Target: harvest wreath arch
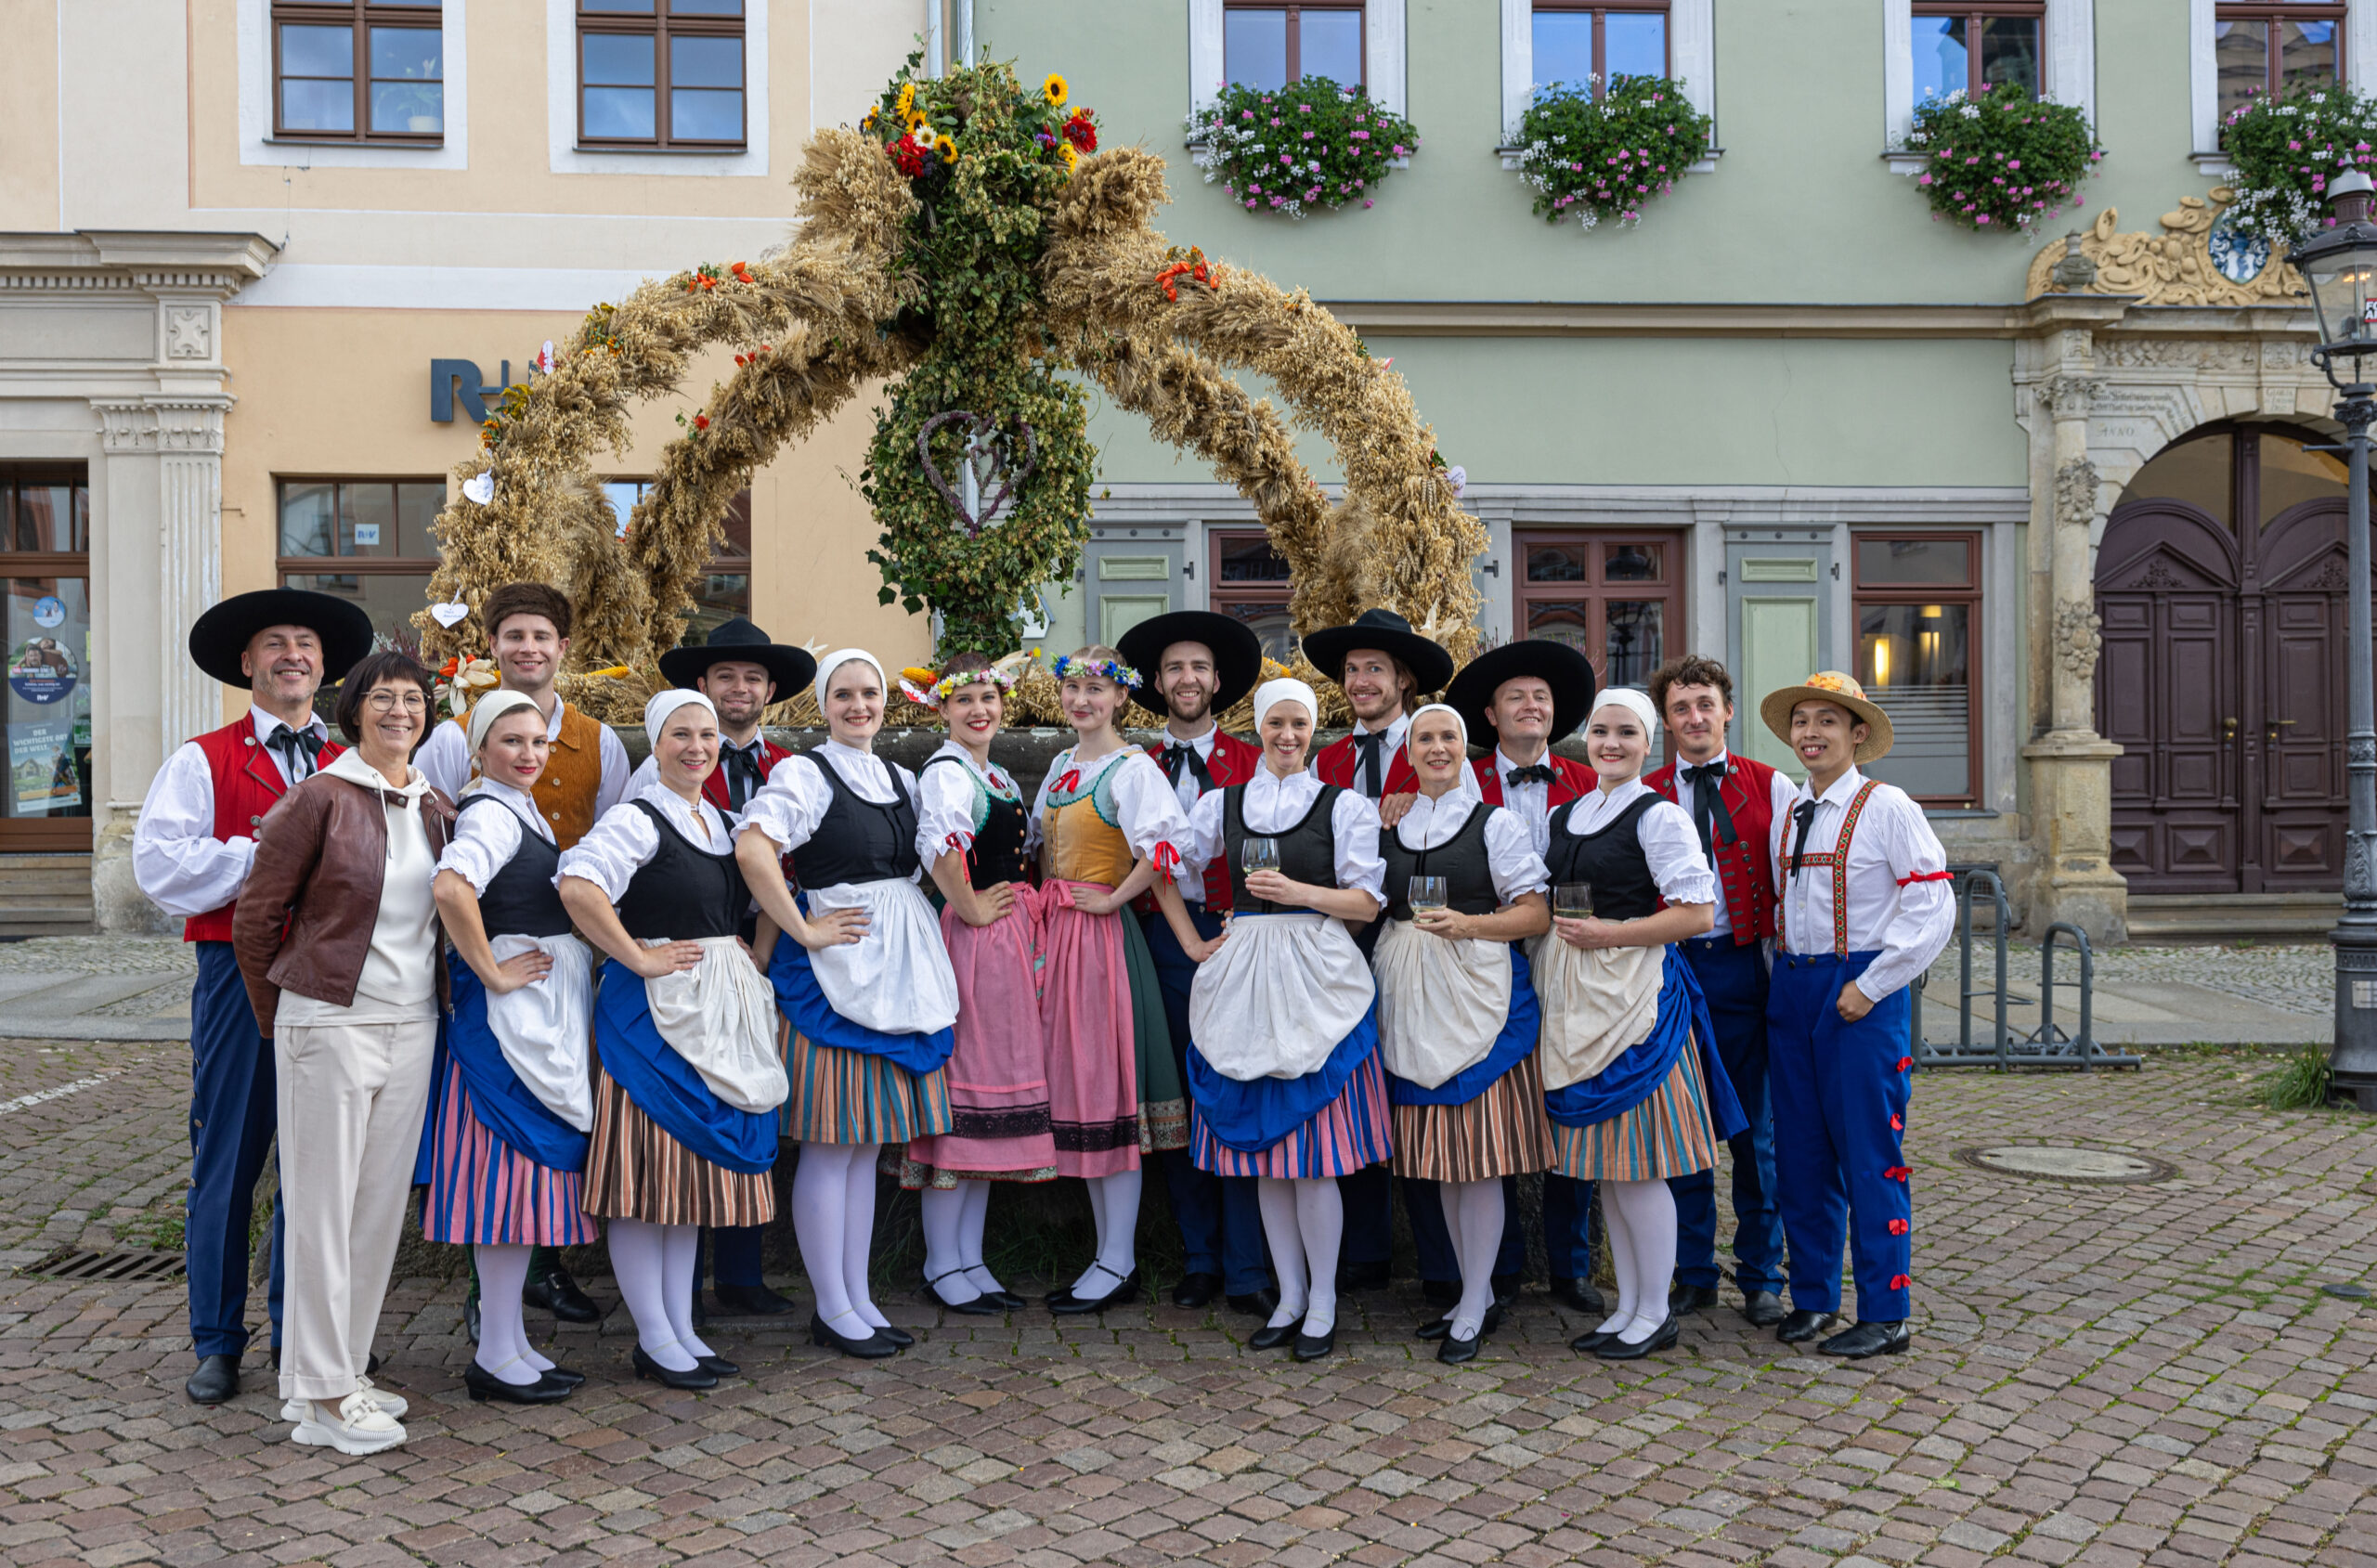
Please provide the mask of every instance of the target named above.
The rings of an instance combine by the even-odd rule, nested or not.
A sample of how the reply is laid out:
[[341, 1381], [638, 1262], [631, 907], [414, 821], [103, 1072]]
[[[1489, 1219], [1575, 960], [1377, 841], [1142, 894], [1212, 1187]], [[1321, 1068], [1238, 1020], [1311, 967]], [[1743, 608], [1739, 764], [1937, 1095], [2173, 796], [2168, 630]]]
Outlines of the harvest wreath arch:
[[[786, 442], [804, 438], [866, 382], [890, 382], [862, 486], [883, 529], [877, 551], [887, 600], [942, 614], [941, 652], [1010, 650], [1015, 610], [1039, 584], [1070, 577], [1085, 534], [1093, 461], [1076, 371], [1247, 497], [1294, 574], [1292, 624], [1301, 632], [1388, 604], [1466, 658], [1477, 643], [1470, 565], [1487, 537], [1464, 511], [1401, 379], [1306, 294], [1169, 245], [1150, 220], [1167, 197], [1163, 160], [1140, 148], [1097, 153], [1095, 118], [1067, 107], [1060, 78], [1032, 94], [999, 62], [916, 81], [914, 59], [861, 126], [817, 133], [796, 178], [804, 217], [797, 241], [774, 259], [695, 267], [604, 306], [496, 406], [437, 525], [444, 555], [418, 625], [433, 660], [485, 647], [475, 606], [497, 584], [528, 578], [565, 585], [578, 606], [571, 661], [577, 671], [626, 666], [627, 679], [583, 693], [598, 708], [642, 701], [660, 651], [675, 644], [734, 493]], [[692, 353], [721, 343], [736, 345], [735, 369], [663, 451], [654, 483], [619, 539], [591, 465], [598, 448], [625, 449], [630, 403], [675, 390]], [[1299, 423], [1330, 441], [1346, 474], [1343, 503], [1332, 504], [1296, 457], [1287, 423], [1231, 379], [1234, 370], [1269, 378]]]

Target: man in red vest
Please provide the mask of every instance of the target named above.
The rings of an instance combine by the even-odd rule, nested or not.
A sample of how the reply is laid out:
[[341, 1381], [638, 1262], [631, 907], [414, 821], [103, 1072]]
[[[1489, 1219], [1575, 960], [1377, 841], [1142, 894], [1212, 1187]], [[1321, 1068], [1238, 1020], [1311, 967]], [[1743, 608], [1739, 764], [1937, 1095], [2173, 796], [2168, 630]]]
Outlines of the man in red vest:
[[[370, 650], [373, 628], [361, 607], [330, 594], [284, 589], [245, 593], [222, 602], [201, 616], [188, 633], [189, 654], [202, 672], [250, 693], [251, 708], [231, 723], [181, 745], [151, 781], [134, 832], [133, 862], [136, 885], [161, 910], [185, 919], [184, 940], [195, 944], [199, 969], [191, 1003], [192, 1095], [189, 1125], [193, 1164], [184, 1228], [190, 1328], [198, 1367], [185, 1389], [195, 1404], [221, 1404], [239, 1392], [239, 1363], [250, 1337], [245, 1324], [252, 1197], [277, 1129], [274, 1047], [258, 1025], [231, 949], [231, 912], [254, 858], [256, 826], [286, 792], [340, 754], [312, 706], [322, 682], [337, 680]], [[275, 1205], [267, 1309], [276, 1353], [280, 1337], [282, 1215]]]
[[[1240, 701], [1257, 683], [1263, 664], [1260, 639], [1246, 623], [1217, 612], [1182, 611], [1151, 617], [1128, 629], [1115, 643], [1124, 662], [1147, 678], [1138, 698], [1162, 704], [1168, 717], [1159, 745], [1149, 747], [1187, 812], [1204, 793], [1251, 779], [1260, 759], [1256, 746], [1221, 732], [1214, 716]], [[1185, 1275], [1171, 1294], [1175, 1305], [1201, 1309], [1221, 1295], [1232, 1310], [1266, 1318], [1278, 1304], [1272, 1294], [1255, 1179], [1217, 1177], [1197, 1169], [1185, 1148], [1162, 1155], [1168, 1195], [1184, 1243]], [[1137, 905], [1164, 1001], [1174, 1052], [1185, 1082], [1190, 991], [1196, 970], [1150, 895]], [[1232, 900], [1229, 868], [1218, 860], [1207, 868], [1201, 889], [1182, 889], [1191, 923], [1208, 940], [1219, 934]]]
[[[1650, 691], [1669, 738], [1669, 761], [1643, 777], [1645, 785], [1690, 811], [1719, 878], [1712, 933], [1679, 943], [1707, 998], [1720, 1056], [1750, 1126], [1732, 1140], [1735, 1278], [1749, 1322], [1766, 1328], [1783, 1320], [1784, 1237], [1778, 1202], [1768, 1065], [1768, 946], [1775, 933], [1775, 900], [1770, 838], [1773, 823], [1787, 815], [1797, 791], [1789, 780], [1764, 763], [1728, 755], [1725, 733], [1735, 713], [1729, 672], [1715, 660], [1690, 655], [1662, 665], [1651, 677]], [[1714, 1306], [1719, 1301], [1713, 1171], [1671, 1179], [1678, 1221], [1678, 1267], [1669, 1309], [1676, 1316]]]
[[[1538, 856], [1549, 850], [1552, 810], [1598, 787], [1598, 776], [1589, 765], [1552, 754], [1552, 744], [1574, 732], [1589, 715], [1598, 681], [1588, 657], [1572, 644], [1551, 640], [1522, 640], [1483, 652], [1454, 677], [1445, 697], [1474, 737], [1495, 736], [1495, 749], [1471, 763], [1485, 802], [1511, 810], [1525, 823]], [[1542, 1221], [1552, 1294], [1586, 1316], [1606, 1310], [1591, 1278], [1593, 1185], [1550, 1171], [1543, 1177]], [[1425, 1217], [1439, 1210], [1431, 1184], [1406, 1183], [1406, 1201], [1422, 1257], [1423, 1280], [1439, 1295], [1448, 1287], [1458, 1296], [1458, 1267], [1440, 1221]], [[1496, 1285], [1497, 1297], [1514, 1289], [1526, 1261], [1515, 1200], [1505, 1199], [1506, 1225]], [[1433, 1258], [1422, 1226], [1443, 1238], [1441, 1253]]]

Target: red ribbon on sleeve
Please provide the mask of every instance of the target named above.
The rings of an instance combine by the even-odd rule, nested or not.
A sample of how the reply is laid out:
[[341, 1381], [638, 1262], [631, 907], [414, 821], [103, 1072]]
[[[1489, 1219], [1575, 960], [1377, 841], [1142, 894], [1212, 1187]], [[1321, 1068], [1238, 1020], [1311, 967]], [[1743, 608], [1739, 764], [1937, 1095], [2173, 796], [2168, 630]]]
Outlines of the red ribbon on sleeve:
[[1155, 846], [1151, 858], [1158, 872], [1169, 876], [1181, 865], [1181, 857], [1176, 847], [1169, 841], [1161, 841]]
[[1903, 888], [1912, 883], [1953, 880], [1954, 873], [1945, 869], [1931, 873], [1915, 873], [1898, 879], [1897, 885]]
[[961, 855], [968, 869], [969, 883], [973, 870], [971, 849], [971, 836], [954, 830], [945, 836], [942, 846], [944, 849]]

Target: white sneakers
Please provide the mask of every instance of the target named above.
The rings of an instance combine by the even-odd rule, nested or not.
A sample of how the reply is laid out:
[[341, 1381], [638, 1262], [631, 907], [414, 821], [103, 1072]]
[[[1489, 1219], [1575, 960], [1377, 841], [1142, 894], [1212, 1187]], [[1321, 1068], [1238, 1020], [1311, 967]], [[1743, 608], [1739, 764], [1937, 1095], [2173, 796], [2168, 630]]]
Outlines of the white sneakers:
[[[387, 1391], [379, 1390], [369, 1376], [358, 1375], [357, 1380], [358, 1390], [370, 1393], [382, 1413], [400, 1420], [408, 1413], [408, 1403], [403, 1396]], [[285, 1401], [280, 1411], [280, 1419], [291, 1422], [302, 1422], [307, 1419], [309, 1401], [293, 1397]]]
[[370, 1455], [405, 1443], [408, 1432], [381, 1403], [381, 1397], [367, 1383], [341, 1401], [331, 1419], [323, 1419], [324, 1406], [319, 1402], [305, 1402], [305, 1414], [292, 1433], [292, 1441], [303, 1445], [331, 1446], [347, 1455]]

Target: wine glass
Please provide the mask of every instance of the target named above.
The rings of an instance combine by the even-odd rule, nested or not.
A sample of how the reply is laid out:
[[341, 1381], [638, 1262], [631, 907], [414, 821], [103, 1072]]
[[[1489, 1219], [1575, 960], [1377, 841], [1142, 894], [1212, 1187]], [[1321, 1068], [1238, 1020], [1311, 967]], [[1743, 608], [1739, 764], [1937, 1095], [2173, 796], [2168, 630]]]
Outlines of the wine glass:
[[1593, 913], [1592, 888], [1590, 884], [1578, 882], [1557, 885], [1554, 889], [1554, 914], [1559, 918], [1579, 920], [1590, 918]]
[[1249, 873], [1263, 870], [1278, 871], [1280, 863], [1278, 839], [1271, 837], [1257, 837], [1250, 836], [1241, 841], [1240, 862], [1241, 870]]
[[1448, 904], [1447, 879], [1440, 875], [1413, 875], [1409, 879], [1408, 901], [1415, 914], [1445, 909]]

